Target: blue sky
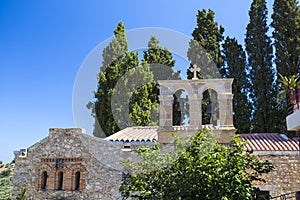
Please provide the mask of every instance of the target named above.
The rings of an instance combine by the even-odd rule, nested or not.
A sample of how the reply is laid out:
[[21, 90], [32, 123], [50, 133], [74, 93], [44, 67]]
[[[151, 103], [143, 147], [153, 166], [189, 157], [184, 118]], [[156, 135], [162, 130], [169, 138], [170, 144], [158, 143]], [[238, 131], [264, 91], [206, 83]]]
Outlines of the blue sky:
[[[251, 0], [230, 0], [224, 1], [216, 0], [198, 1], [194, 0], [184, 1], [164, 0], [140, 1], [136, 0], [124, 1], [109, 1], [49, 0], [37, 1], [29, 0], [0, 0], [0, 132], [1, 136], [0, 143], [0, 160], [7, 162], [13, 160], [13, 151], [30, 146], [47, 136], [49, 127], [75, 127], [76, 124], [73, 119], [72, 100], [73, 88], [77, 73], [83, 61], [96, 46], [112, 36], [114, 29], [119, 21], [123, 21], [127, 30], [146, 27], [158, 27], [171, 29], [190, 36], [196, 25], [196, 18], [197, 10], [210, 8], [216, 12], [216, 21], [224, 27], [226, 36], [236, 37], [241, 44], [243, 44], [246, 26], [249, 20], [248, 16]], [[270, 14], [273, 1], [268, 1], [269, 12]], [[187, 66], [180, 66], [185, 71]]]

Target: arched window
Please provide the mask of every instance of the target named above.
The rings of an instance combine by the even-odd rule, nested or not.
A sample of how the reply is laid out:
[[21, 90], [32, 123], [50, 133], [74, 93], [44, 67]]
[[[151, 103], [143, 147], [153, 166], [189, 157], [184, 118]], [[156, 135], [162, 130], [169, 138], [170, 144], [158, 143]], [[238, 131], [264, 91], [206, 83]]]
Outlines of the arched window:
[[181, 90], [177, 90], [173, 95], [174, 99], [173, 108], [173, 114], [172, 119], [173, 125], [188, 125], [189, 123], [189, 111], [188, 96], [186, 92], [184, 90], [180, 89]]
[[75, 174], [75, 190], [80, 190], [80, 173], [78, 170]]
[[57, 185], [58, 183], [57, 188], [58, 190], [62, 190], [63, 188], [63, 172], [59, 172], [58, 174]]
[[210, 124], [217, 125], [217, 122], [219, 118], [219, 114], [218, 95], [216, 91], [212, 89], [208, 89], [203, 92], [202, 109], [202, 124]]
[[46, 189], [47, 187], [47, 181], [48, 175], [46, 171], [43, 171], [41, 179], [41, 189]]

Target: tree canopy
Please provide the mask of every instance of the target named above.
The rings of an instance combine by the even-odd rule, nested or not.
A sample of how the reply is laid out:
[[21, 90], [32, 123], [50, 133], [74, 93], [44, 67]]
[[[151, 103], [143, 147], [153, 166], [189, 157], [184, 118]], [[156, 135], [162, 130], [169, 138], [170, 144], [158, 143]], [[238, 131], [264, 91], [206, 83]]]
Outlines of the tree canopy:
[[[224, 74], [221, 69], [224, 65], [224, 61], [221, 55], [221, 42], [223, 41], [224, 37], [223, 38], [224, 28], [218, 25], [214, 18], [215, 18], [215, 13], [210, 9], [207, 11], [204, 9], [198, 11], [197, 18], [197, 26], [192, 33], [193, 38], [190, 42], [189, 47], [187, 54], [188, 59], [191, 63], [190, 68], [195, 64], [200, 67], [201, 72], [197, 72], [197, 76], [200, 78], [213, 78], [220, 77]], [[188, 69], [187, 74], [188, 79], [191, 79], [193, 77], [193, 73]]]
[[234, 109], [233, 118], [234, 126], [237, 130], [237, 133], [246, 133], [250, 132], [251, 126], [251, 119], [252, 107], [250, 101], [248, 100], [249, 88], [250, 87], [249, 78], [247, 72], [246, 56], [242, 46], [238, 43], [236, 39], [227, 37], [223, 45], [223, 50], [224, 58], [226, 65], [224, 68], [226, 78], [233, 78], [232, 90], [234, 95], [233, 98], [233, 111]]
[[231, 199], [229, 200], [240, 199], [247, 200], [253, 198], [257, 189], [252, 186], [252, 181], [257, 180], [262, 180], [260, 175], [267, 173], [273, 169], [272, 163], [265, 161], [259, 161], [257, 157], [248, 152], [244, 152], [244, 142], [238, 137], [234, 137], [228, 146], [224, 146], [219, 144], [211, 131], [204, 129], [195, 133], [195, 136], [191, 137], [187, 143], [177, 139], [175, 143], [175, 150], [171, 152], [165, 152], [159, 145], [155, 145], [148, 147], [142, 147], [136, 151], [142, 160], [135, 162], [126, 162], [124, 164], [128, 171], [124, 175], [122, 184], [120, 190], [124, 198], [133, 197], [139, 199], [170, 199], [178, 200], [183, 199], [187, 200], [202, 199], [212, 200], [219, 199]]
[[99, 137], [103, 137], [111, 135], [120, 130], [129, 126], [139, 125], [137, 126], [158, 125], [158, 100], [159, 90], [155, 80], [166, 80], [179, 79], [179, 72], [175, 72], [173, 68], [175, 64], [172, 54], [169, 50], [164, 47], [159, 46], [159, 42], [155, 36], [152, 36], [148, 44], [148, 49], [143, 51], [144, 57], [140, 62], [138, 52], [132, 51], [128, 51], [128, 44], [126, 36], [126, 31], [123, 23], [119, 22], [118, 26], [114, 31], [114, 36], [109, 44], [103, 51], [102, 55], [103, 59], [102, 66], [98, 75], [98, 84], [95, 93], [95, 102], [88, 103], [87, 107], [92, 110], [92, 114], [95, 118], [94, 130], [93, 135]]
[[267, 14], [267, 9], [265, 0], [253, 0], [249, 13], [250, 21], [247, 27], [245, 43], [248, 59], [248, 69], [250, 73], [250, 78], [251, 82], [250, 93], [251, 100], [253, 104], [253, 110], [252, 131], [261, 133], [276, 132], [274, 112], [276, 104], [275, 79], [275, 70], [272, 63], [273, 55], [273, 51], [271, 43], [271, 39], [268, 35]]

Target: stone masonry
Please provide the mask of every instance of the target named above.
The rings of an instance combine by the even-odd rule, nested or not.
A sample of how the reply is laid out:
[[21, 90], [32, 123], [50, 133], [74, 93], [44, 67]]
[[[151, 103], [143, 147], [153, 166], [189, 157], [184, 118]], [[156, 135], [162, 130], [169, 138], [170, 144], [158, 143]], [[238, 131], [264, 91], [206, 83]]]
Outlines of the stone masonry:
[[[123, 145], [112, 144], [102, 139], [90, 136], [84, 133], [83, 129], [77, 128], [67, 129], [51, 128], [49, 136], [27, 149], [27, 155], [17, 156], [13, 183], [13, 198], [14, 200], [22, 188], [27, 188], [26, 195], [28, 199], [42, 200], [51, 199], [82, 199], [86, 200], [90, 199], [113, 200], [120, 198], [118, 189], [121, 183], [123, 169], [121, 164], [122, 160], [134, 158], [131, 152], [122, 151]], [[79, 188], [75, 189], [75, 172], [80, 173]], [[42, 187], [45, 182], [46, 177], [46, 186]], [[42, 176], [47, 173], [47, 177]], [[58, 187], [61, 182], [61, 188]], [[63, 172], [63, 177], [58, 177], [62, 175]]]
[[269, 191], [271, 196], [277, 196], [288, 193], [298, 191], [300, 187], [300, 181], [299, 177], [300, 167], [300, 152], [270, 152], [261, 155], [257, 155], [260, 159], [265, 160], [269, 160], [274, 166], [274, 170], [262, 177], [266, 180], [266, 182], [260, 183], [253, 183], [263, 191]]

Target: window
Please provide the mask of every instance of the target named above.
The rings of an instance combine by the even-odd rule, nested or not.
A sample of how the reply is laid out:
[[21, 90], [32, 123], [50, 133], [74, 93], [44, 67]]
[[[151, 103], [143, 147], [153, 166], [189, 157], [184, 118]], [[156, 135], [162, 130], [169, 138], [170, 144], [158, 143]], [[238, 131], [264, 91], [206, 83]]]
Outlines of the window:
[[80, 173], [78, 170], [75, 174], [75, 190], [80, 190]]
[[62, 169], [62, 167], [63, 159], [59, 158], [57, 159], [56, 160], [56, 169]]
[[58, 186], [57, 188], [58, 190], [62, 190], [63, 188], [63, 172], [59, 172], [58, 174], [58, 178], [57, 181], [58, 179], [57, 185], [58, 183], [57, 187]]
[[255, 199], [258, 200], [269, 200], [270, 198], [270, 196], [269, 191], [259, 191], [257, 194]]
[[47, 187], [47, 181], [48, 175], [46, 171], [43, 171], [41, 181], [41, 189], [44, 189], [44, 191]]

